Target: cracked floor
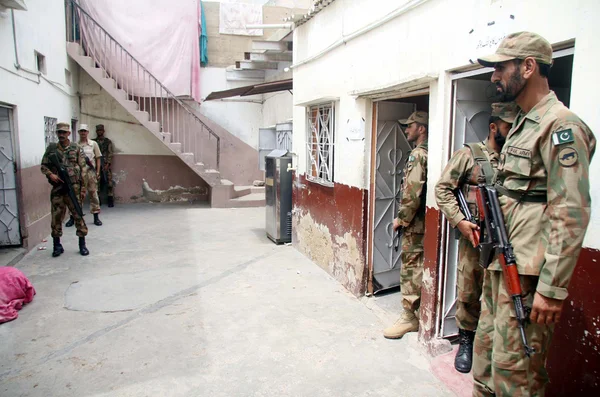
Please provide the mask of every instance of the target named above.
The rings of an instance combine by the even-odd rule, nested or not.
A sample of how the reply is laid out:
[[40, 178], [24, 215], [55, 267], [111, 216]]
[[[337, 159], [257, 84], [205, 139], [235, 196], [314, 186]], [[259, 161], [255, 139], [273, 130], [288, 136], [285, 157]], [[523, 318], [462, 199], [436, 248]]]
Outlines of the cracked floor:
[[18, 320], [0, 325], [0, 395], [4, 397], [21, 396], [421, 396], [453, 396], [431, 373], [429, 362], [411, 337], [398, 341], [385, 340], [380, 333], [387, 324], [316, 265], [289, 246], [275, 246], [264, 234], [264, 208], [220, 209], [175, 204], [157, 205], [137, 204], [102, 211], [103, 227], [90, 226], [88, 241], [90, 257], [79, 256], [74, 229], [65, 229], [65, 254], [55, 259], [50, 256], [51, 242], [43, 243], [48, 250], [33, 250], [16, 265], [29, 277], [38, 292], [33, 302], [20, 311]]

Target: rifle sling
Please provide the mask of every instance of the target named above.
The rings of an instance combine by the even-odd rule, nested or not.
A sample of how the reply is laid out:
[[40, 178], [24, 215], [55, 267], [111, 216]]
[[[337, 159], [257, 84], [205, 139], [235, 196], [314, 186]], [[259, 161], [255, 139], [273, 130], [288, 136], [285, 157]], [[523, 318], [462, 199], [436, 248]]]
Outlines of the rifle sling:
[[465, 146], [469, 147], [475, 162], [480, 166], [486, 180], [486, 185], [491, 186], [494, 173], [493, 169], [490, 162], [488, 158], [480, 147], [478, 142], [474, 143], [466, 143]]
[[547, 203], [547, 196], [545, 193], [539, 194], [534, 194], [526, 192], [520, 193], [516, 191], [507, 189], [504, 186], [496, 184], [494, 187], [499, 194], [509, 197], [522, 202], [543, 203]]

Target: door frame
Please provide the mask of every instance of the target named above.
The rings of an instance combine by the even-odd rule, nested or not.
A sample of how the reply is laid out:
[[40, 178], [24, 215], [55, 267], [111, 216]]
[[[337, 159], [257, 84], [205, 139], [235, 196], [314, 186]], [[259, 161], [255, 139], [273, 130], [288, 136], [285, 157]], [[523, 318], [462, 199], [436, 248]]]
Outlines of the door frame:
[[373, 259], [374, 239], [375, 205], [376, 170], [377, 132], [378, 125], [377, 121], [378, 115], [378, 103], [384, 101], [391, 99], [402, 99], [426, 95], [430, 96], [430, 82], [427, 82], [427, 88], [423, 88], [409, 92], [404, 92], [400, 91], [396, 93], [392, 92], [382, 97], [371, 99], [372, 125], [371, 127], [369, 181], [368, 204], [367, 239], [366, 259], [368, 272], [367, 287], [366, 295], [371, 296], [374, 292], [374, 257]]
[[19, 224], [19, 236], [20, 242], [17, 246], [23, 246], [23, 242], [27, 235], [27, 229], [25, 223], [25, 215], [23, 210], [24, 206], [22, 191], [21, 187], [22, 183], [19, 137], [17, 129], [17, 125], [15, 122], [18, 110], [16, 106], [4, 102], [0, 102], [0, 107], [7, 108], [9, 117], [9, 126], [10, 130], [14, 162], [15, 184], [17, 207], [17, 217]]
[[[454, 238], [450, 235], [452, 230], [448, 225], [447, 220], [442, 216], [440, 222], [440, 248], [438, 280], [438, 293], [440, 294], [437, 308], [436, 309], [436, 327], [435, 334], [437, 338], [452, 338], [454, 335], [443, 336], [444, 309], [444, 305], [446, 298], [445, 293], [448, 268], [447, 248], [448, 238]], [[477, 69], [465, 71], [455, 71], [449, 77], [451, 86], [449, 124], [451, 129], [448, 139], [449, 150], [446, 162], [444, 168], [452, 155], [455, 141], [454, 127], [455, 115], [455, 81], [461, 79], [493, 72], [495, 68], [489, 67], [483, 67]], [[569, 46], [553, 51], [553, 59], [567, 56], [574, 55], [574, 43], [570, 43], [565, 44]]]

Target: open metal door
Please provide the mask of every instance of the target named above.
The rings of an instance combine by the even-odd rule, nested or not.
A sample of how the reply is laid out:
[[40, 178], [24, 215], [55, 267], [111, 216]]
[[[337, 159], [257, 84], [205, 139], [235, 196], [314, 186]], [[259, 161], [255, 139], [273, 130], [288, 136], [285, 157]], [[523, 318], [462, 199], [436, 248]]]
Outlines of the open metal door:
[[408, 142], [398, 120], [407, 118], [415, 109], [415, 104], [392, 102], [379, 102], [378, 104], [375, 179], [375, 207], [373, 223], [373, 291], [377, 292], [399, 285], [401, 264], [400, 257], [400, 252], [393, 249], [393, 221], [397, 213], [400, 196], [400, 186], [403, 176], [403, 169], [406, 159], [412, 148]]
[[[464, 143], [485, 140], [489, 132], [489, 118], [491, 114], [491, 105], [494, 101], [493, 95], [496, 91], [490, 89], [490, 81], [462, 79], [454, 81], [453, 92], [454, 109], [453, 120], [453, 152], [463, 147]], [[441, 337], [449, 337], [458, 333], [455, 319], [457, 295], [456, 283], [458, 256], [458, 241], [454, 237], [454, 232], [445, 219], [446, 225], [445, 270], [443, 282], [443, 312], [441, 328]]]
[[22, 244], [19, 219], [16, 178], [16, 162], [14, 151], [12, 129], [12, 109], [0, 106], [0, 246], [19, 246]]

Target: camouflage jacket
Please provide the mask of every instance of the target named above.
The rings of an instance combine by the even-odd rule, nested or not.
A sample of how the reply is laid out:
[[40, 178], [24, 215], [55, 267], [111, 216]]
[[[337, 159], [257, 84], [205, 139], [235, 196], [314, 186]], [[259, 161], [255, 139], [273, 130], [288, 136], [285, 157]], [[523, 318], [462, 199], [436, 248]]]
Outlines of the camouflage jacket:
[[[58, 171], [54, 165], [50, 161], [49, 156], [51, 153], [56, 152], [60, 161], [65, 168], [71, 180], [71, 184], [81, 184], [86, 185], [86, 180], [85, 180], [87, 172], [86, 158], [82, 149], [78, 144], [71, 142], [67, 147], [63, 147], [60, 143], [49, 145], [44, 154], [41, 163], [41, 172], [48, 177], [51, 174], [58, 174]], [[61, 187], [54, 187], [52, 191], [58, 191]]]
[[113, 151], [113, 146], [112, 141], [108, 138], [104, 137], [101, 141], [97, 138], [93, 139], [98, 145], [100, 149], [104, 161], [109, 167], [112, 163]]
[[402, 195], [397, 216], [400, 224], [408, 233], [424, 233], [425, 202], [426, 198], [428, 143], [425, 141], [413, 149], [410, 154], [405, 165], [401, 191]]
[[[435, 187], [435, 194], [437, 203], [440, 209], [446, 217], [452, 227], [456, 227], [457, 224], [465, 218], [459, 208], [457, 200], [454, 193], [457, 188], [462, 188], [472, 214], [477, 220], [476, 191], [473, 187], [477, 187], [477, 180], [480, 174], [480, 166], [475, 163], [473, 155], [469, 147], [463, 147], [455, 152], [450, 159]], [[493, 169], [497, 169], [499, 156], [487, 141], [477, 143], [482, 151], [487, 157]]]
[[[519, 274], [540, 275], [536, 291], [547, 297], [564, 300], [568, 296], [567, 288], [581, 249], [585, 233], [590, 219], [591, 205], [589, 177], [589, 166], [595, 150], [596, 140], [591, 130], [582, 120], [559, 101], [551, 91], [527, 113], [519, 112], [503, 148], [496, 176], [496, 184], [502, 186], [511, 193], [522, 193], [547, 195], [547, 201], [542, 203], [524, 201], [504, 195], [499, 197], [509, 237], [515, 252]], [[502, 270], [497, 260], [489, 267], [493, 270]]]

